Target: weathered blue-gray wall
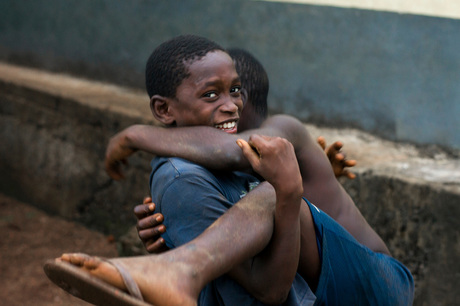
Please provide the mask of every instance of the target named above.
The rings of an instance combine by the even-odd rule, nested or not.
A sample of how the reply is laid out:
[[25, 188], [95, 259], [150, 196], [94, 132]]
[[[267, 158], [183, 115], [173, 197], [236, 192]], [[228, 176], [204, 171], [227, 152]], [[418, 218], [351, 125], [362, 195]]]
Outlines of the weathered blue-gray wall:
[[226, 47], [237, 46], [245, 48], [254, 53], [266, 67], [271, 80], [270, 107], [272, 111], [292, 114], [305, 121], [336, 126], [354, 126], [391, 139], [441, 145], [460, 149], [460, 20], [353, 9], [253, 1], [218, 1], [214, 0], [182, 1], [162, 0], [146, 1], [101, 0], [28, 1], [3, 0], [0, 4], [0, 60], [99, 79], [142, 88], [144, 63], [153, 48], [163, 41], [179, 34], [191, 33], [205, 36], [217, 41]]

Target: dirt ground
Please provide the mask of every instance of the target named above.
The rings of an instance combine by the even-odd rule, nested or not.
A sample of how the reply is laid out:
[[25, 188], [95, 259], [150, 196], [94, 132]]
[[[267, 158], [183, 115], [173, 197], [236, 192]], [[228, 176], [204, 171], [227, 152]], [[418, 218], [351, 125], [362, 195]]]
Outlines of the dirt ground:
[[116, 246], [114, 242], [100, 233], [91, 231], [81, 225], [48, 215], [39, 209], [0, 194], [0, 305], [89, 305], [89, 304], [68, 294], [48, 280], [42, 269], [43, 263], [48, 259], [58, 257], [64, 252], [83, 252], [100, 256], [109, 257], [117, 256]]

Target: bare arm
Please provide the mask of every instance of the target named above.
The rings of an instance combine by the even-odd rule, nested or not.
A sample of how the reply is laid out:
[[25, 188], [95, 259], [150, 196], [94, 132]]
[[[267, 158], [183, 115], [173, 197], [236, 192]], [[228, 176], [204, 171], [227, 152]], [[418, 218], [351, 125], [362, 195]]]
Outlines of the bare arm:
[[[249, 143], [243, 140], [238, 140], [245, 157], [249, 160], [253, 169], [263, 177], [274, 187], [276, 195], [276, 202], [274, 214], [274, 225], [272, 237], [268, 246], [252, 260], [231, 271], [230, 275], [234, 278], [256, 297], [266, 303], [280, 304], [286, 299], [297, 271], [300, 251], [300, 222], [299, 218], [302, 193], [302, 180], [292, 144], [285, 139], [252, 135]], [[269, 193], [272, 198], [275, 196]]]
[[[279, 115], [267, 120], [260, 129], [247, 131], [236, 135], [231, 135], [210, 127], [189, 127], [172, 129], [146, 125], [133, 125], [115, 135], [110, 141], [106, 153], [106, 168], [109, 175], [116, 179], [123, 177], [120, 166], [120, 161], [126, 162], [128, 157], [136, 151], [140, 150], [161, 156], [171, 156], [182, 157], [211, 169], [226, 170], [246, 169], [250, 167], [235, 144], [235, 139], [242, 138], [247, 140], [249, 135], [255, 133], [269, 136], [286, 138], [295, 143], [297, 151], [303, 144], [301, 137], [293, 138], [296, 130], [304, 129], [295, 118]], [[351, 178], [353, 174], [343, 168], [352, 167], [357, 163], [353, 160], [346, 160], [344, 154], [340, 152], [342, 144], [337, 142], [327, 148], [323, 137], [319, 137], [317, 142], [323, 149], [337, 177], [344, 176]]]
[[164, 128], [155, 126], [143, 125], [133, 125], [118, 133], [110, 139], [106, 152], [105, 165], [107, 173], [114, 179], [124, 178], [121, 166], [121, 162], [126, 163], [128, 157], [138, 150], [141, 150], [159, 156], [171, 156], [184, 158], [211, 169], [231, 170], [249, 168], [250, 166], [246, 159], [244, 159], [240, 149], [236, 144], [236, 140], [243, 136], [231, 135], [211, 127], [199, 126], [180, 128]]
[[[212, 127], [200, 126], [169, 128], [145, 125], [133, 125], [118, 133], [110, 139], [106, 152], [105, 164], [108, 174], [116, 180], [123, 177], [120, 161], [126, 163], [128, 157], [138, 150], [144, 151], [155, 155], [180, 157], [186, 159], [210, 169], [227, 170], [249, 169], [250, 165], [243, 155], [240, 149], [236, 144], [236, 139], [248, 140], [250, 135], [255, 134], [285, 138], [292, 143], [291, 131], [284, 132], [282, 122], [289, 118], [297, 120], [287, 116], [274, 116], [266, 121], [259, 129], [246, 131], [237, 135], [226, 133]], [[272, 120], [278, 124], [271, 124]]]

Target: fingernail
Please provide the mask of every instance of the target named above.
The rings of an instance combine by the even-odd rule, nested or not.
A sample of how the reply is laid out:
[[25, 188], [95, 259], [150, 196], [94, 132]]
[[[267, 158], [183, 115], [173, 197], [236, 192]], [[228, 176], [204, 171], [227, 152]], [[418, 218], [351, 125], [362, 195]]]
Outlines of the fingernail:
[[157, 222], [161, 222], [162, 221], [162, 217], [160, 216], [159, 215], [156, 219]]
[[239, 140], [236, 141], [236, 142], [239, 147], [242, 148], [242, 146], [243, 146], [241, 141]]
[[152, 204], [149, 205], [149, 210], [152, 211], [154, 211], [154, 205]]

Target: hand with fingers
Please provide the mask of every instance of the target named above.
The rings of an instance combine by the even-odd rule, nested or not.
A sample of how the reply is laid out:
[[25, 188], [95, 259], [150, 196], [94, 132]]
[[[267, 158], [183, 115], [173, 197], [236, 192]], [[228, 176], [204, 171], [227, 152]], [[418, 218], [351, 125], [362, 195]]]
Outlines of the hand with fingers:
[[353, 179], [357, 176], [346, 168], [354, 167], [356, 164], [356, 160], [350, 160], [346, 159], [346, 156], [341, 150], [343, 146], [343, 143], [339, 141], [334, 142], [333, 144], [326, 148], [326, 142], [324, 136], [320, 136], [316, 139], [318, 143], [325, 152], [330, 162], [333, 169], [334, 173], [337, 178], [344, 176], [350, 179]]
[[122, 170], [122, 165], [128, 165], [128, 157], [137, 151], [126, 144], [125, 131], [122, 131], [111, 138], [107, 147], [105, 155], [105, 169], [108, 175], [115, 180], [119, 180], [125, 178]]
[[135, 206], [134, 211], [135, 215], [138, 220], [137, 225], [138, 234], [146, 249], [149, 253], [158, 254], [170, 249], [165, 245], [165, 241], [161, 236], [166, 230], [164, 223], [163, 225], [164, 217], [161, 213], [153, 213], [155, 209], [155, 205], [152, 201], [151, 197], [146, 197], [143, 202], [143, 204]]
[[303, 193], [302, 180], [298, 164], [293, 145], [286, 139], [278, 137], [272, 137], [257, 135], [252, 135], [247, 142], [241, 139], [237, 139], [237, 143], [241, 148], [244, 155], [250, 163], [254, 171], [258, 173], [275, 188], [277, 193], [288, 194], [292, 193], [296, 195]]

